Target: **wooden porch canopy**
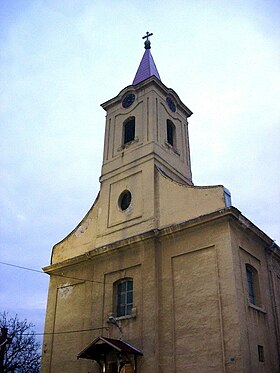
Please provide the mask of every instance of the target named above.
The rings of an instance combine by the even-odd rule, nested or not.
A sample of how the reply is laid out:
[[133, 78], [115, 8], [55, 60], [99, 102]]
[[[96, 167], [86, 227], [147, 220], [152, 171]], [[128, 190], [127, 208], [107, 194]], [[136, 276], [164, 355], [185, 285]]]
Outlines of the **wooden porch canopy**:
[[78, 354], [77, 359], [81, 358], [93, 360], [97, 362], [101, 367], [103, 372], [121, 372], [121, 370], [126, 364], [130, 364], [133, 368], [134, 372], [137, 372], [137, 367], [136, 363], [137, 359], [137, 356], [143, 356], [142, 352], [127, 342], [118, 339], [114, 339], [101, 336], [97, 338], [82, 351]]

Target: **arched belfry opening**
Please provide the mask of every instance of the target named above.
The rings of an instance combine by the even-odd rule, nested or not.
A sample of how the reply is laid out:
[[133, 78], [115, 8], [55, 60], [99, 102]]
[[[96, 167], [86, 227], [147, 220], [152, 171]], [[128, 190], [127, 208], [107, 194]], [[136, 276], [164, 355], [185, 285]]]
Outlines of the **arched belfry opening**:
[[176, 128], [174, 124], [171, 120], [167, 119], [166, 123], [166, 127], [167, 143], [172, 146], [175, 147], [176, 141]]
[[129, 118], [123, 123], [123, 143], [124, 145], [128, 143], [129, 143], [135, 139], [135, 118], [134, 116]]

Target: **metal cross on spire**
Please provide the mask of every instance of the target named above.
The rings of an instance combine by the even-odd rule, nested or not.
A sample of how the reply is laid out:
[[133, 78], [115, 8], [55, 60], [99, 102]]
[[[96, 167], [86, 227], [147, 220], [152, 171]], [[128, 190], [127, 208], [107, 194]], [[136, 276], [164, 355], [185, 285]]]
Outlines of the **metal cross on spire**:
[[153, 35], [153, 33], [146, 32], [146, 35], [142, 37], [142, 39], [146, 39], [144, 43], [145, 49], [150, 49], [151, 47], [151, 43], [149, 39], [149, 37]]

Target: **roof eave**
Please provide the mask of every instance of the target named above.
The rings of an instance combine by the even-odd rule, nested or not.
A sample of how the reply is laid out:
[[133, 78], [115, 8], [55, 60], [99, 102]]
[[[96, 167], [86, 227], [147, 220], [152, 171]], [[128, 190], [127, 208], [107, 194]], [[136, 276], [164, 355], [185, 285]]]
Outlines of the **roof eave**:
[[192, 227], [227, 217], [233, 219], [244, 229], [249, 231], [256, 236], [270, 247], [274, 242], [274, 249], [279, 253], [280, 248], [270, 237], [248, 219], [236, 208], [234, 206], [225, 208], [182, 222], [173, 224], [157, 229], [150, 230], [122, 240], [116, 241], [100, 247], [94, 248], [90, 251], [75, 257], [48, 266], [43, 268], [43, 271], [49, 274], [54, 273], [62, 268], [87, 260], [100, 255], [106, 254], [110, 251], [116, 250], [123, 246], [134, 245], [145, 240], [153, 239], [156, 236], [165, 236], [171, 233], [175, 233]]

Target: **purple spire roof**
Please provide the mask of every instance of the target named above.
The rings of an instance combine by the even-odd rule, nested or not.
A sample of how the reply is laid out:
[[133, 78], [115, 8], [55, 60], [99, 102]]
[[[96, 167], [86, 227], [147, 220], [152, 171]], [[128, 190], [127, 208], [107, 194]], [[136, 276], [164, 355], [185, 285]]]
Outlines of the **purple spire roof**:
[[156, 76], [160, 81], [160, 77], [154, 61], [152, 55], [150, 51], [150, 49], [145, 49], [145, 51], [139, 66], [132, 84], [135, 85], [139, 83], [152, 76]]

